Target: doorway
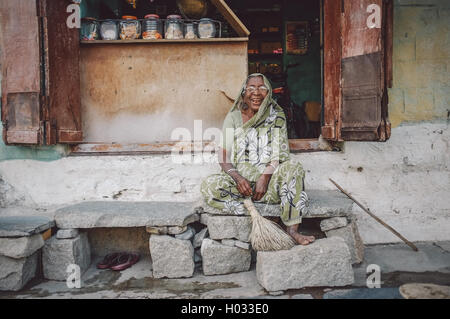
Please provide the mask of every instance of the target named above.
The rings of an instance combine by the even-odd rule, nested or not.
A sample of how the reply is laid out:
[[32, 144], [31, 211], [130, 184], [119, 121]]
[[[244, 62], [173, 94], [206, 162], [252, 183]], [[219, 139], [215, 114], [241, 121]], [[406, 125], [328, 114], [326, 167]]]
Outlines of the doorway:
[[323, 55], [322, 36], [321, 0], [296, 1], [290, 0], [230, 0], [229, 5], [250, 31], [248, 50], [248, 73], [263, 73], [270, 79], [274, 92], [274, 97], [285, 111], [288, 123], [288, 134], [290, 139], [314, 139], [320, 137], [322, 110], [322, 59]]

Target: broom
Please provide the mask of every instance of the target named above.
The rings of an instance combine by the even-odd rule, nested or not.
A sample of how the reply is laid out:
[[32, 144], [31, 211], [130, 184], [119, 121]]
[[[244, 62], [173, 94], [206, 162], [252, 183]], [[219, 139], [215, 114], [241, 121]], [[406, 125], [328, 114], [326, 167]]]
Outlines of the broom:
[[250, 213], [252, 220], [252, 228], [250, 236], [252, 247], [257, 251], [266, 251], [287, 250], [296, 245], [295, 240], [289, 235], [277, 224], [267, 219], [260, 215], [251, 199], [248, 198], [244, 200], [244, 205]]

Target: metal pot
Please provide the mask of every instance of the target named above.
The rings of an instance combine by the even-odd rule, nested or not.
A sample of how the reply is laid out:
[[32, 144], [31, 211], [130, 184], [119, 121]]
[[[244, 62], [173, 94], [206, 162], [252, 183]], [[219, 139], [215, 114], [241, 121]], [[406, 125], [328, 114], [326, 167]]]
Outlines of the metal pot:
[[208, 0], [177, 0], [176, 2], [178, 7], [180, 11], [186, 20], [187, 19], [198, 20], [207, 16], [211, 14], [211, 12], [214, 8], [213, 7]]

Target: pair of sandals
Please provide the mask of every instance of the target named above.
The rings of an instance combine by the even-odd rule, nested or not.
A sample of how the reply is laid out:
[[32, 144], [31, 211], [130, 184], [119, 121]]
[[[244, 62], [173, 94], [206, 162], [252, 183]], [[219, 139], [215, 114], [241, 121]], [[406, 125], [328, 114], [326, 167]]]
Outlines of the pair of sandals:
[[124, 270], [130, 267], [139, 261], [140, 257], [139, 253], [120, 252], [118, 253], [112, 253], [105, 256], [101, 262], [97, 264], [97, 269], [110, 269], [115, 271], [119, 271]]

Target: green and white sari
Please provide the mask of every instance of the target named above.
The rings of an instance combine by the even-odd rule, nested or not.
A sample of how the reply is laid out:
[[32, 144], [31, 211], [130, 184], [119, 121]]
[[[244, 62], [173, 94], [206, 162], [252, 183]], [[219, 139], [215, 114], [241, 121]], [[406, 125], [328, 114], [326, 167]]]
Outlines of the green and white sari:
[[[306, 213], [308, 197], [304, 191], [304, 178], [305, 174], [301, 164], [291, 162], [289, 148], [285, 115], [282, 108], [272, 98], [272, 88], [267, 78], [261, 74], [254, 74], [250, 76], [261, 76], [264, 80], [265, 86], [269, 89], [267, 95], [256, 114], [247, 122], [243, 125], [241, 110], [243, 103], [242, 93], [246, 86], [246, 80], [240, 94], [224, 121], [222, 147], [230, 154], [231, 162], [241, 175], [249, 181], [253, 189], [257, 181], [269, 163], [276, 161], [280, 163], [273, 174], [269, 183], [267, 192], [259, 202], [281, 205], [281, 218], [284, 224], [288, 226], [299, 224], [304, 213]], [[246, 211], [243, 204], [244, 197], [237, 191], [236, 182], [227, 174], [224, 172], [210, 176], [204, 180], [201, 186], [201, 192], [206, 203], [213, 208], [216, 213], [244, 215]]]

